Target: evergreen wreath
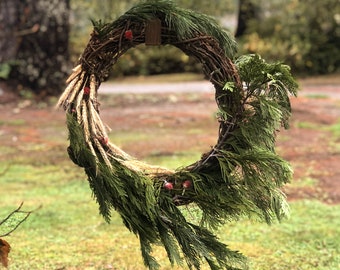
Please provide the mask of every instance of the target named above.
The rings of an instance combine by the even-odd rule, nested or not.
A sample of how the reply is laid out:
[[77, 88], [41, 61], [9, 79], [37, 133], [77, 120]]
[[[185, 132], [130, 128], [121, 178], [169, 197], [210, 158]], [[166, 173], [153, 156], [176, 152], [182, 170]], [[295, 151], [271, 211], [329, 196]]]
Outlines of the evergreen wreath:
[[[288, 208], [284, 195], [279, 188], [291, 179], [292, 173], [290, 165], [275, 153], [275, 134], [282, 126], [287, 128], [291, 112], [289, 95], [296, 95], [297, 85], [291, 74], [288, 66], [279, 63], [269, 64], [256, 55], [244, 55], [235, 60], [236, 46], [234, 39], [217, 24], [211, 17], [175, 6], [171, 1], [143, 1], [111, 23], [96, 22], [89, 42], [67, 81], [68, 85], [57, 103], [66, 110], [70, 144], [68, 151], [70, 158], [86, 172], [90, 186], [98, 203], [101, 214], [108, 223], [113, 209], [120, 214], [127, 228], [138, 236], [145, 265], [151, 269], [158, 269], [159, 265], [152, 255], [152, 244], [160, 244], [164, 246], [171, 264], [182, 264], [184, 260], [190, 269], [199, 269], [205, 260], [212, 269], [247, 269], [246, 258], [238, 252], [230, 250], [226, 245], [220, 242], [212, 231], [229, 220], [236, 220], [242, 216], [255, 217], [268, 223], [286, 216]], [[108, 129], [100, 118], [97, 91], [102, 81], [106, 79], [112, 67], [127, 50], [142, 43], [153, 45], [173, 45], [202, 63], [203, 71], [215, 88], [215, 97], [218, 108], [219, 129], [217, 143], [197, 161], [190, 165], [173, 170], [147, 164], [134, 158], [108, 140]], [[180, 207], [189, 204], [196, 206], [201, 212], [201, 221], [197, 223], [188, 221]]]

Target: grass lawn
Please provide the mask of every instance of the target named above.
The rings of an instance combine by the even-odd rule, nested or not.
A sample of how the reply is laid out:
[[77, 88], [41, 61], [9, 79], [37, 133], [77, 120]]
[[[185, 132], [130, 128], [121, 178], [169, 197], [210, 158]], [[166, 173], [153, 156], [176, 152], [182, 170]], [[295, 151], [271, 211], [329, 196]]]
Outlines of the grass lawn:
[[[98, 213], [98, 209], [81, 169], [74, 166], [70, 163], [44, 165], [19, 163], [14, 160], [1, 163], [0, 171], [6, 171], [0, 178], [1, 187], [0, 192], [0, 217], [4, 217], [24, 200], [24, 210], [31, 210], [40, 206], [20, 228], [4, 239], [11, 243], [12, 249], [10, 255], [10, 269], [144, 269], [139, 249], [138, 239], [124, 227], [119, 216], [115, 213], [112, 218], [111, 224], [106, 224]], [[218, 235], [224, 243], [248, 256], [251, 268], [260, 270], [287, 269], [338, 269], [340, 262], [339, 258], [340, 250], [340, 205], [324, 205], [318, 201], [300, 200], [291, 203], [291, 217], [280, 224], [267, 225], [247, 220], [241, 220], [237, 222], [228, 223], [218, 231]], [[165, 253], [161, 248], [155, 246], [155, 255], [160, 261], [164, 269], [170, 269]], [[3, 225], [1, 231], [6, 229]]]
[[[0, 221], [24, 201], [23, 210], [35, 210], [25, 222], [9, 236], [3, 238], [10, 243], [12, 248], [9, 256], [11, 269], [29, 270], [33, 269], [42, 270], [97, 270], [101, 269], [130, 270], [145, 270], [140, 252], [138, 238], [126, 229], [117, 213], [113, 213], [111, 223], [107, 224], [99, 214], [97, 204], [92, 195], [82, 168], [77, 167], [68, 159], [66, 151], [67, 144], [64, 124], [61, 120], [59, 127], [47, 122], [47, 128], [39, 127], [45, 134], [43, 138], [14, 145], [8, 138], [0, 143]], [[340, 205], [325, 204], [317, 200], [298, 200], [290, 202], [291, 212], [290, 218], [271, 226], [246, 219], [224, 224], [217, 233], [220, 239], [234, 250], [238, 250], [249, 258], [250, 270], [307, 270], [311, 269], [324, 270], [340, 270]], [[153, 153], [145, 157], [147, 161], [172, 168], [176, 168], [199, 158], [201, 152], [194, 148], [163, 156]], [[35, 131], [26, 129], [26, 123], [20, 119], [8, 121], [4, 118], [0, 123], [0, 127], [11, 127], [18, 130], [20, 135]], [[187, 269], [186, 267], [170, 266], [163, 248], [155, 246], [154, 255], [162, 265], [161, 269]], [[113, 139], [120, 144], [129, 143], [134, 136], [131, 129], [115, 134]], [[0, 227], [0, 235], [12, 228], [14, 220], [10, 220]], [[317, 181], [309, 178], [307, 185], [316, 185]], [[302, 184], [293, 182], [297, 189]], [[338, 132], [338, 126], [334, 125], [334, 132]]]

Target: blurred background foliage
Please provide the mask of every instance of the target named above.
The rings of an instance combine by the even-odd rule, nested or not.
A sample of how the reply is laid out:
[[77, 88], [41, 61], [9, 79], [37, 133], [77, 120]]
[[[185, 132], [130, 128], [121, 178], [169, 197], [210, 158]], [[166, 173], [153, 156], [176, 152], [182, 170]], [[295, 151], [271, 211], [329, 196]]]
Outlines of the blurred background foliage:
[[[116, 77], [130, 75], [149, 75], [188, 72], [201, 72], [201, 66], [196, 60], [186, 55], [180, 50], [172, 46], [156, 46], [148, 47], [143, 44], [125, 53], [119, 60], [112, 72], [112, 76]], [[82, 0], [71, 0], [71, 26], [71, 37], [70, 35], [72, 61], [75, 62], [85, 46], [89, 38], [89, 34], [92, 30], [92, 25], [91, 20], [102, 20], [106, 22], [112, 21], [116, 19], [135, 4], [141, 0], [127, 0], [123, 1], [115, 0], [94, 1]], [[209, 1], [191, 0], [173, 0], [177, 5], [181, 7], [190, 9], [207, 14], [222, 22], [226, 20], [230, 24], [234, 27], [238, 0], [214, 0], [213, 3]]]
[[[189, 0], [173, 0], [180, 6], [208, 14], [217, 20], [229, 31], [235, 34], [237, 30], [239, 11], [243, 9], [243, 13], [249, 15], [244, 18], [245, 28], [237, 37], [239, 44], [239, 55], [249, 53], [257, 53], [269, 61], [281, 61], [291, 66], [294, 72], [305, 75], [324, 74], [339, 71], [340, 55], [339, 45], [340, 41], [340, 6], [338, 0], [325, 0], [321, 1], [309, 0], [300, 1], [296, 0], [217, 0], [211, 1]], [[139, 46], [129, 51], [120, 58], [113, 71], [113, 76], [132, 75], [148, 75], [166, 73], [191, 72], [201, 72], [200, 66], [195, 60], [185, 55], [179, 50], [171, 46], [157, 47]], [[92, 27], [90, 19], [98, 20], [111, 21], [115, 19], [139, 1], [135, 0], [127, 0], [123, 1], [117, 0], [92, 1], [88, 0], [71, 0], [71, 33], [70, 37], [72, 62], [75, 62], [87, 43]]]
[[[16, 92], [28, 88], [41, 96], [52, 95], [59, 95], [64, 87], [63, 83], [71, 68], [75, 64], [88, 42], [92, 29], [91, 20], [109, 22], [115, 20], [126, 11], [141, 0], [0, 0], [0, 89], [4, 83]], [[293, 73], [297, 75], [313, 75], [339, 72], [340, 60], [340, 9], [339, 0], [214, 0], [210, 1], [192, 0], [172, 0], [179, 6], [210, 15], [235, 36], [239, 45], [238, 55], [257, 53], [270, 62], [280, 61], [292, 67]], [[112, 77], [132, 75], [148, 75], [189, 72], [202, 73], [201, 64], [173, 46], [149, 46], [141, 45], [130, 50], [121, 57], [112, 71]]]
[[296, 72], [307, 74], [324, 74], [334, 72], [339, 70], [340, 56], [339, 43], [340, 45], [340, 6], [338, 0], [324, 0], [320, 1], [310, 0], [305, 0], [301, 1], [297, 0], [255, 0], [258, 10], [258, 14], [248, 22], [248, 28], [245, 34], [241, 39], [242, 43], [241, 52], [255, 52], [260, 54], [265, 58], [269, 60], [279, 60], [284, 62], [291, 66]]

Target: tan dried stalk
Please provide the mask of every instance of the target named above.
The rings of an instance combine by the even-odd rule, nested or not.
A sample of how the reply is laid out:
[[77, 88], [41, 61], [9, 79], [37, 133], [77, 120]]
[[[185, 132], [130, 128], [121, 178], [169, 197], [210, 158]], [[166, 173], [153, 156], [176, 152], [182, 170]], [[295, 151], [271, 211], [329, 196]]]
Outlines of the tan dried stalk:
[[96, 99], [97, 91], [96, 86], [97, 82], [96, 84], [96, 78], [94, 74], [91, 74], [90, 77], [90, 100], [95, 101]]
[[110, 161], [106, 152], [102, 146], [100, 141], [96, 138], [93, 138], [93, 140], [104, 161], [107, 166], [111, 169], [112, 169], [112, 166]]
[[115, 158], [118, 157], [122, 158], [124, 160], [129, 160], [133, 158], [128, 154], [122, 150], [117, 146], [109, 141], [108, 144], [109, 147], [112, 152], [112, 153]]
[[89, 106], [90, 107], [89, 110], [89, 118], [90, 128], [91, 136], [95, 138], [99, 137], [98, 136], [97, 124], [95, 118], [93, 114], [94, 114], [94, 112], [93, 107]]
[[80, 103], [78, 104], [77, 104], [75, 109], [76, 111], [77, 122], [80, 124], [82, 123], [81, 105], [82, 99], [80, 96], [82, 95], [80, 94], [79, 94], [77, 99], [77, 103]]
[[66, 84], [69, 84], [83, 69], [82, 70], [82, 65], [80, 64], [78, 65], [72, 69], [73, 72], [72, 73], [68, 78], [66, 81]]
[[83, 99], [82, 104], [82, 123], [85, 139], [86, 142], [89, 143], [90, 143], [90, 136], [89, 127], [87, 111], [87, 106], [85, 101]]
[[85, 75], [85, 74], [84, 70], [80, 75], [80, 78], [76, 85], [74, 87], [72, 93], [71, 91], [69, 98], [68, 96], [67, 102], [68, 104], [72, 104], [75, 98], [75, 96], [79, 93], [77, 92], [82, 92], [84, 91], [80, 91], [82, 86], [86, 83], [86, 79], [84, 79]]
[[65, 89], [61, 96], [60, 97], [56, 105], [56, 107], [59, 107], [64, 106], [65, 110], [67, 106], [66, 101], [67, 100], [69, 95], [74, 88], [75, 84], [79, 81], [79, 78], [77, 77], [75, 77], [68, 85]]
[[96, 133], [98, 134], [100, 132], [101, 133], [100, 136], [104, 138], [108, 138], [108, 136], [106, 132], [106, 128], [103, 123], [97, 111], [96, 111], [92, 102], [89, 103], [89, 104], [91, 116], [93, 117], [94, 122], [96, 126], [96, 130], [98, 131], [100, 131]]

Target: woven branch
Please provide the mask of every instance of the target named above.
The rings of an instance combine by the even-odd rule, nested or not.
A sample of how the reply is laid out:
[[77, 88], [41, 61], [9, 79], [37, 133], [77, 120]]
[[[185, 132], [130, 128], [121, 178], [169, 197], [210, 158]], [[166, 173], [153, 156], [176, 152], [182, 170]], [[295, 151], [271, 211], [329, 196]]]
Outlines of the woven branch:
[[[69, 156], [77, 165], [84, 167], [91, 188], [99, 204], [101, 214], [109, 222], [112, 209], [119, 212], [126, 226], [140, 237], [142, 253], [145, 264], [155, 270], [160, 266], [152, 256], [151, 244], [164, 244], [171, 262], [182, 261], [179, 250], [184, 253], [186, 262], [190, 268], [200, 269], [201, 260], [206, 260], [212, 269], [244, 269], [244, 257], [221, 243], [203, 225], [215, 228], [229, 220], [254, 214], [269, 223], [275, 218], [280, 219], [288, 213], [285, 198], [279, 188], [291, 178], [292, 172], [289, 164], [279, 157], [274, 150], [275, 134], [281, 125], [287, 127], [290, 114], [289, 94], [296, 94], [297, 85], [290, 73], [289, 67], [281, 64], [268, 64], [257, 55], [239, 57], [234, 63], [235, 41], [209, 17], [176, 7], [170, 1], [154, 0], [139, 4], [112, 23], [95, 25], [89, 42], [68, 80], [68, 84], [57, 105], [63, 107], [67, 112], [70, 145], [68, 149]], [[108, 130], [99, 115], [98, 91], [102, 81], [106, 79], [111, 68], [127, 50], [145, 42], [145, 30], [150, 20], [161, 20], [161, 45], [173, 45], [199, 61], [206, 76], [215, 87], [215, 99], [217, 104], [219, 126], [217, 142], [214, 147], [202, 155], [201, 159], [190, 165], [174, 170], [148, 164], [134, 158], [110, 141], [107, 134]], [[200, 227], [187, 221], [180, 209], [181, 205], [195, 204], [203, 213]]]
[[[105, 41], [101, 43], [101, 39], [95, 31], [80, 60], [81, 63], [74, 70], [67, 81], [70, 82], [63, 95], [61, 96], [57, 106], [63, 106], [65, 110], [71, 112], [76, 110], [79, 124], [90, 122], [91, 132], [87, 126], [84, 129], [86, 134], [90, 133], [96, 137], [106, 138], [102, 122], [97, 112], [97, 91], [102, 81], [106, 78], [110, 68], [115, 64], [120, 56], [129, 49], [141, 43], [145, 40], [144, 34], [145, 29], [140, 27], [140, 24], [135, 24], [131, 22], [125, 22], [133, 33], [135, 39], [123, 42], [123, 34], [127, 30], [127, 26], [123, 27], [114, 28], [109, 34]], [[239, 76], [235, 67], [231, 60], [225, 56], [216, 39], [210, 36], [203, 34], [189, 40], [179, 41], [177, 35], [163, 26], [162, 36], [165, 41], [162, 45], [170, 44], [177, 47], [187, 54], [196, 57], [203, 65], [203, 70], [216, 89], [216, 99], [217, 103], [227, 107], [236, 106], [240, 108], [241, 96], [236, 104], [234, 95], [226, 96], [224, 90], [222, 89], [226, 82], [231, 81], [235, 82], [235, 87], [242, 90], [242, 85]], [[113, 144], [104, 143], [103, 147], [108, 149], [111, 155], [123, 159], [128, 158], [134, 160]], [[88, 116], [88, 112], [85, 110], [80, 111], [80, 101], [87, 98], [88, 107], [92, 108], [90, 111], [90, 121], [84, 121]], [[141, 170], [147, 172], [148, 168], [152, 171], [160, 171], [164, 172], [164, 168], [155, 170], [155, 166], [141, 163]], [[100, 154], [104, 160], [108, 161], [109, 159], [105, 151], [99, 150]], [[84, 96], [84, 87], [88, 87], [90, 92]], [[224, 123], [221, 123], [220, 130], [229, 130], [231, 127], [223, 128]], [[215, 149], [223, 145], [223, 142], [219, 142]], [[235, 91], [239, 96], [240, 91]]]

